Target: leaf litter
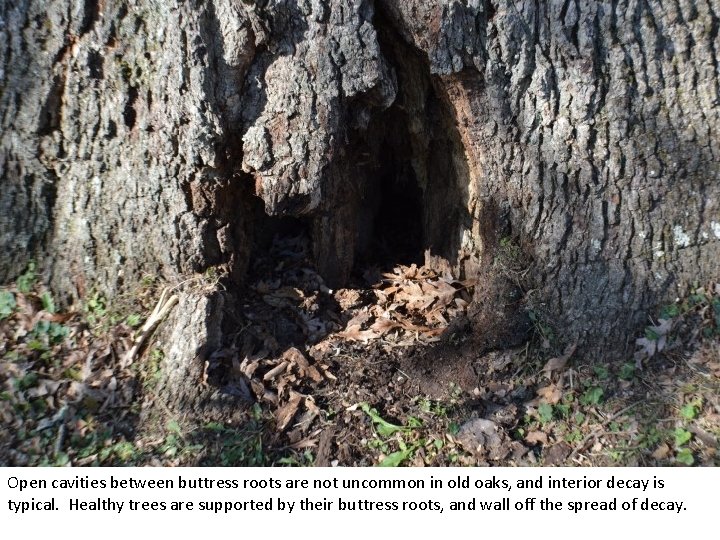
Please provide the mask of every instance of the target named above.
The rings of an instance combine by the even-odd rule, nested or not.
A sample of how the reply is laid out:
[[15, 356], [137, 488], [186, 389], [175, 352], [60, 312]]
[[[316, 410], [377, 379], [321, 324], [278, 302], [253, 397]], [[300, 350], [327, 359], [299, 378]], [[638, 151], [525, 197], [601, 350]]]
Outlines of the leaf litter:
[[[0, 452], [0, 463], [18, 465], [47, 464], [63, 464], [71, 459], [79, 464], [88, 460], [99, 460], [98, 452], [125, 438], [117, 428], [136, 413], [133, 408], [139, 389], [139, 366], [128, 366], [123, 360], [133, 347], [136, 338], [134, 329], [122, 321], [105, 328], [93, 327], [81, 312], [56, 313], [54, 303], [48, 291], [38, 290], [30, 283], [20, 285], [3, 288], [2, 294], [13, 298], [12, 310], [3, 313], [0, 319], [0, 417], [5, 428], [0, 435], [0, 446], [7, 451]], [[88, 444], [91, 439], [101, 441], [95, 446]]]
[[[265, 257], [259, 257], [250, 285], [239, 298], [235, 314], [239, 329], [225, 348], [214, 352], [206, 363], [203, 380], [245, 403], [257, 402], [246, 414], [258, 417], [258, 405], [273, 412], [272, 432], [250, 420], [242, 435], [259, 445], [252, 449], [225, 434], [218, 439], [222, 452], [194, 457], [176, 451], [182, 443], [179, 426], [175, 438], [142, 443], [150, 450], [141, 458], [132, 453], [140, 445], [128, 427], [146, 390], [149, 345], [142, 360], [128, 366], [123, 364], [139, 333], [123, 321], [97, 332], [81, 313], [59, 313], [43, 292], [4, 288], [0, 296], [1, 382], [0, 419], [12, 429], [3, 430], [0, 448], [3, 464], [74, 464], [138, 462], [182, 464], [268, 464], [262, 452], [280, 452], [284, 464], [367, 465], [507, 465], [718, 464], [720, 348], [720, 288], [713, 286], [700, 291], [680, 312], [651, 323], [643, 341], [637, 342], [641, 359], [599, 370], [585, 363], [573, 344], [563, 349], [548, 347], [543, 336], [521, 348], [477, 355], [471, 341], [456, 346], [452, 322], [465, 316], [474, 284], [418, 265], [398, 266], [355, 288], [330, 290], [309, 262], [307, 240], [299, 238], [277, 238]], [[423, 377], [440, 381], [444, 391], [433, 394], [422, 386]], [[457, 385], [461, 365], [467, 364], [474, 375]], [[426, 356], [434, 363], [425, 375], [419, 367]], [[214, 425], [208, 430], [229, 433], [223, 425]], [[447, 367], [448, 379], [442, 378], [440, 368]]]
[[243, 302], [238, 314], [242, 322], [242, 331], [227, 348], [212, 355], [206, 366], [205, 379], [226, 390], [230, 384], [247, 386], [252, 394], [251, 399], [275, 408], [277, 432], [284, 433], [292, 445], [306, 440], [306, 445], [315, 446], [319, 439], [313, 424], [320, 411], [313, 397], [320, 387], [336, 380], [331, 368], [344, 348], [359, 345], [366, 348], [376, 346], [388, 352], [436, 343], [453, 319], [465, 314], [471, 298], [473, 284], [416, 264], [400, 265], [357, 288], [329, 289], [311, 264], [307, 238], [298, 237], [276, 237], [267, 253], [257, 258], [252, 274], [256, 277], [242, 294]]
[[[268, 402], [276, 411], [276, 430], [292, 444], [305, 443], [314, 449], [322, 438], [322, 455], [336, 455], [341, 463], [368, 464], [368, 450], [376, 449], [375, 464], [434, 464], [443, 456], [458, 463], [527, 463], [570, 464], [612, 463], [618, 451], [612, 449], [625, 438], [642, 440], [648, 427], [624, 414], [614, 417], [645, 384], [637, 372], [628, 381], [621, 376], [598, 375], [576, 357], [577, 343], [572, 343], [539, 365], [543, 368], [528, 373], [527, 349], [475, 356], [471, 346], [450, 351], [442, 342], [455, 321], [466, 316], [474, 284], [420, 265], [398, 265], [386, 272], [365, 272], [370, 279], [361, 286], [331, 291], [311, 266], [303, 239], [276, 239], [259, 278], [244, 297], [247, 323], [242, 344], [237, 347], [256, 399]], [[440, 367], [449, 355], [475, 367], [474, 386], [464, 385], [457, 396], [450, 386], [442, 399], [448, 403], [445, 418], [417, 414], [418, 400], [426, 391], [417, 384], [416, 358], [427, 350]], [[659, 338], [654, 354], [662, 354], [670, 345], [672, 325], [662, 320], [647, 334]], [[628, 451], [633, 460], [651, 460], [655, 446], [643, 442], [641, 451]], [[541, 357], [551, 352], [544, 335], [533, 354]], [[407, 420], [422, 416], [422, 428], [406, 430]], [[447, 363], [450, 383], [455, 375], [452, 361]], [[459, 430], [453, 435], [446, 430], [456, 420]], [[272, 251], [283, 253], [282, 263], [272, 259]], [[443, 379], [433, 366], [427, 377]], [[302, 360], [291, 365], [286, 353]], [[322, 436], [329, 429], [333, 434], [332, 440]], [[480, 411], [486, 416], [468, 420]], [[253, 300], [253, 290], [263, 295]], [[307, 372], [305, 362], [316, 371]]]

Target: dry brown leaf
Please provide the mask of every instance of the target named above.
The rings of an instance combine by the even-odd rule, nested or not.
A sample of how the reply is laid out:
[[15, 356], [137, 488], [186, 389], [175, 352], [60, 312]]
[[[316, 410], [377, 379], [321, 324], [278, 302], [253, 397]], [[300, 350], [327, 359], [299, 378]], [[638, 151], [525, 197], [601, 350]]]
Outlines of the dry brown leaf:
[[437, 283], [436, 289], [436, 293], [439, 301], [442, 305], [446, 306], [452, 303], [458, 291], [451, 285], [443, 281]]
[[408, 309], [415, 310], [420, 306], [429, 301], [431, 304], [434, 300], [434, 296], [426, 297], [421, 288], [416, 282], [410, 282], [403, 287], [403, 289], [396, 294], [396, 301], [402, 302], [406, 304]]
[[305, 371], [305, 376], [309, 377], [313, 382], [318, 383], [323, 381], [323, 377], [319, 370], [313, 365], [309, 365]]
[[394, 294], [400, 290], [401, 290], [401, 286], [390, 286], [382, 289], [382, 293], [388, 297]]
[[43, 319], [58, 323], [66, 323], [76, 316], [76, 314], [72, 312], [66, 313], [55, 313], [53, 314], [45, 312], [43, 314]]
[[425, 315], [426, 321], [430, 324], [435, 323], [440, 325], [443, 327], [448, 327], [448, 321], [443, 314], [441, 309], [438, 307]]
[[413, 332], [419, 332], [421, 333], [430, 332], [434, 329], [428, 328], [430, 327], [424, 326], [416, 325], [406, 319], [398, 317], [398, 322], [401, 327], [406, 330]]
[[548, 403], [553, 405], [557, 403], [561, 400], [562, 396], [562, 391], [558, 386], [554, 384], [550, 384], [537, 390], [537, 395], [544, 401]]
[[314, 399], [310, 396], [306, 396], [308, 397], [305, 397], [304, 405], [306, 409], [315, 415], [316, 415], [320, 414], [320, 410], [318, 406], [316, 405]]
[[260, 365], [260, 361], [256, 359], [251, 359], [246, 357], [240, 364], [239, 368], [242, 373], [249, 378], [253, 378], [252, 377], [254, 373]]
[[661, 443], [658, 447], [652, 454], [652, 457], [657, 460], [665, 459], [669, 456], [670, 452], [670, 447], [665, 443]]
[[546, 363], [542, 370], [547, 375], [545, 376], [550, 377], [552, 372], [562, 370], [566, 365], [568, 361], [574, 353], [577, 347], [577, 343], [574, 343], [566, 348], [562, 356], [558, 357], [552, 358]]
[[290, 399], [278, 409], [276, 417], [277, 419], [277, 430], [280, 432], [284, 431], [288, 426], [296, 414], [303, 399], [302, 395], [294, 391], [290, 391]]
[[297, 450], [312, 448], [317, 445], [318, 439], [316, 438], [307, 438], [292, 444], [288, 447]]
[[667, 343], [667, 336], [672, 328], [673, 323], [672, 319], [659, 319], [659, 325], [649, 325], [648, 330], [655, 334], [656, 339], [649, 339], [646, 337], [636, 339], [636, 346], [640, 348], [635, 355], [637, 368], [642, 368], [642, 360], [645, 358], [652, 358], [655, 354], [664, 350]]
[[285, 286], [287, 287], [282, 287], [272, 293], [273, 296], [283, 298], [287, 298], [293, 300], [300, 300], [304, 298], [304, 294], [302, 290], [296, 288]]
[[335, 299], [343, 310], [349, 309], [358, 304], [361, 300], [361, 295], [357, 290], [353, 289], [338, 289], [334, 294]]
[[332, 349], [332, 339], [326, 339], [314, 345], [310, 349], [310, 354], [317, 360], [321, 359], [325, 355], [329, 353]]
[[337, 333], [336, 336], [345, 339], [353, 341], [367, 341], [379, 337], [378, 334], [371, 330], [367, 330], [363, 331], [360, 326], [356, 325], [353, 326], [349, 326], [342, 332]]
[[307, 360], [301, 351], [295, 347], [291, 347], [285, 351], [282, 356], [282, 359], [292, 363], [302, 368], [308, 364]]
[[324, 374], [329, 380], [336, 381], [338, 380], [336, 376], [329, 371], [329, 370], [325, 368], [323, 371], [324, 371]]
[[371, 314], [365, 309], [354, 315], [352, 319], [347, 323], [346, 327], [361, 326], [367, 322], [371, 318]]
[[371, 325], [370, 329], [377, 333], [381, 336], [388, 332], [401, 326], [399, 324], [389, 319], [383, 317], [378, 319]]
[[444, 332], [445, 328], [428, 328], [421, 331], [424, 337], [429, 338], [434, 338], [441, 335]]
[[547, 434], [541, 431], [532, 431], [526, 435], [525, 440], [528, 444], [532, 444], [533, 445], [538, 444], [547, 445], [548, 441]]
[[292, 347], [283, 354], [283, 358], [297, 366], [301, 377], [309, 377], [315, 382], [321, 382], [323, 378], [319, 371], [314, 366], [310, 365], [307, 359], [301, 351], [294, 347]]

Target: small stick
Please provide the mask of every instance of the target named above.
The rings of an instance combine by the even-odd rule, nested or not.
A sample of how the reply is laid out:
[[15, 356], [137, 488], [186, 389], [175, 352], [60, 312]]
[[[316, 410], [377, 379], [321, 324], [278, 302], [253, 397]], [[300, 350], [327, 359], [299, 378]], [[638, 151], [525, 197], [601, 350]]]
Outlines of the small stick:
[[139, 351], [158, 325], [167, 315], [179, 300], [177, 296], [173, 295], [168, 298], [170, 292], [170, 288], [165, 288], [161, 294], [160, 298], [153, 311], [143, 326], [139, 335], [135, 340], [132, 347], [126, 354], [120, 366], [125, 368], [132, 364], [136, 357]]
[[288, 367], [288, 362], [284, 361], [279, 364], [264, 375], [263, 380], [266, 381], [275, 379], [278, 376], [285, 372]]

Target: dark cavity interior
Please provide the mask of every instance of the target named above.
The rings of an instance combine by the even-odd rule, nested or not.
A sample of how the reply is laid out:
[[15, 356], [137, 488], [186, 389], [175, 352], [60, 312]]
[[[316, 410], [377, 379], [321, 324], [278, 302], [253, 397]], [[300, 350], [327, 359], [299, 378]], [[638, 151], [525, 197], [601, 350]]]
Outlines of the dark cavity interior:
[[331, 288], [345, 287], [368, 268], [389, 269], [397, 265], [425, 264], [441, 271], [449, 271], [459, 277], [473, 272], [460, 247], [463, 233], [471, 224], [468, 208], [469, 170], [451, 107], [436, 90], [426, 59], [401, 38], [380, 11], [375, 17], [383, 52], [396, 74], [398, 89], [395, 101], [384, 111], [371, 102], [373, 97], [361, 97], [351, 108], [354, 119], [347, 134], [347, 142], [328, 172], [322, 206], [312, 215], [296, 219], [258, 216], [255, 228], [255, 253], [262, 253], [275, 235], [306, 233], [310, 241], [310, 250], [320, 273]]

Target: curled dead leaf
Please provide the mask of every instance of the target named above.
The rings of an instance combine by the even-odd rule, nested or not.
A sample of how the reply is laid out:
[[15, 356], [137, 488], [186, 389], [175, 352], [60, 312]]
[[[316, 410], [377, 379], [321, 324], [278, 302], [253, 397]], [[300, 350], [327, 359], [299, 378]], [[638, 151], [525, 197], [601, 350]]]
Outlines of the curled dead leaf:
[[382, 336], [386, 333], [394, 329], [401, 327], [401, 325], [386, 318], [379, 318], [371, 325], [370, 329]]
[[294, 347], [292, 347], [283, 354], [283, 359], [296, 366], [299, 374], [303, 378], [308, 377], [317, 383], [322, 381], [323, 377], [316, 367], [310, 364], [307, 359], [301, 351]]
[[546, 363], [542, 370], [548, 378], [553, 371], [559, 371], [563, 369], [566, 365], [568, 361], [574, 353], [577, 347], [577, 343], [573, 343], [573, 344], [567, 347], [562, 356], [558, 357], [552, 358]]

